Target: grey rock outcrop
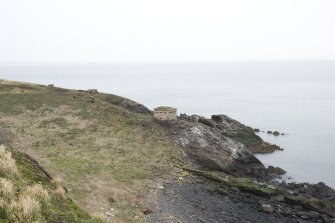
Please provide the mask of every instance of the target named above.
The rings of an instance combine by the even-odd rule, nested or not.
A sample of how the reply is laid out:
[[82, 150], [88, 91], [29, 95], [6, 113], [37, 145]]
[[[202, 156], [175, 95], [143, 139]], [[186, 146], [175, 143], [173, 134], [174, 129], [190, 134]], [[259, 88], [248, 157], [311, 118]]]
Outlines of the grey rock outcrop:
[[172, 129], [171, 130], [172, 137], [177, 145], [181, 148], [185, 158], [189, 163], [200, 169], [222, 171], [239, 176], [252, 176], [258, 178], [264, 178], [267, 174], [266, 169], [262, 163], [242, 144], [231, 139], [223, 134], [217, 128], [211, 127], [202, 123], [185, 120], [180, 120], [169, 125], [165, 125]]
[[335, 190], [328, 186], [324, 183], [320, 182], [316, 184], [302, 183], [287, 183], [286, 188], [293, 191], [298, 194], [304, 195], [308, 195], [315, 198], [320, 199], [328, 200], [334, 202], [335, 202]]
[[275, 145], [265, 142], [257, 135], [256, 135], [254, 130], [250, 127], [246, 126], [239, 122], [225, 115], [212, 115], [211, 119], [206, 119], [208, 118], [193, 115], [189, 116], [185, 114], [181, 114], [179, 118], [181, 120], [185, 120], [193, 122], [199, 122], [203, 124], [216, 129], [226, 136], [236, 141], [241, 143], [247, 147], [251, 152], [256, 153], [269, 153], [273, 152], [277, 150], [282, 150], [281, 148]]

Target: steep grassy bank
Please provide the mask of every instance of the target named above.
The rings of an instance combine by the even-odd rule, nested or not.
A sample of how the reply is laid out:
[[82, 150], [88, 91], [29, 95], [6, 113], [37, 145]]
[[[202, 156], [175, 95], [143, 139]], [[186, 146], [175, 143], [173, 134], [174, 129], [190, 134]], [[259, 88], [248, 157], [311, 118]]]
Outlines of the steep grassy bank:
[[91, 218], [88, 214], [82, 211], [71, 199], [67, 197], [65, 191], [61, 185], [60, 180], [51, 180], [49, 176], [45, 174], [35, 161], [28, 156], [18, 151], [13, 152], [0, 145], [0, 222], [8, 223], [13, 222], [21, 223], [40, 222], [61, 223], [59, 222], [98, 223], [103, 221]]
[[158, 124], [154, 120], [149, 111], [139, 104], [117, 96], [97, 93], [93, 94], [83, 91], [68, 90], [52, 87], [7, 81], [0, 81], [0, 127], [4, 133], [2, 138], [7, 145], [27, 153], [39, 161], [41, 165], [50, 172], [52, 176], [58, 176], [64, 180], [64, 184], [68, 191], [68, 196], [77, 202], [79, 206], [92, 215], [112, 221], [137, 222], [145, 221], [145, 216], [142, 212], [142, 204], [144, 199], [141, 193], [151, 187], [155, 178], [173, 175], [174, 170], [173, 162], [180, 162], [179, 150], [171, 143], [169, 138]]

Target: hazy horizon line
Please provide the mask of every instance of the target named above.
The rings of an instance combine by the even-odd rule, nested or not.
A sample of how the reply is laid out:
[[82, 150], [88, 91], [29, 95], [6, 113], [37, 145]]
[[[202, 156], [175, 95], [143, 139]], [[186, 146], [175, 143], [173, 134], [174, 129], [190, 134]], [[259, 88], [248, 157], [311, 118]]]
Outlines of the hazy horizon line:
[[48, 61], [43, 61], [37, 62], [39, 61], [29, 62], [0, 62], [0, 65], [171, 65], [191, 65], [200, 64], [198, 65], [205, 64], [214, 64], [237, 63], [265, 63], [288, 62], [335, 62], [335, 59], [289, 59], [287, 60], [237, 60], [215, 61], [196, 61], [180, 62], [176, 61], [156, 62], [124, 62], [102, 61]]

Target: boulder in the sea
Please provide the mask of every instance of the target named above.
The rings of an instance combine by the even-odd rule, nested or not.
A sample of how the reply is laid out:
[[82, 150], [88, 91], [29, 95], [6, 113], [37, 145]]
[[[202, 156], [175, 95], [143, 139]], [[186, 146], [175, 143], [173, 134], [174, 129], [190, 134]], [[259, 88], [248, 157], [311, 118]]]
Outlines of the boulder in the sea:
[[279, 136], [281, 134], [277, 131], [274, 131], [273, 134], [275, 136]]
[[286, 171], [279, 167], [277, 167], [269, 166], [267, 169], [267, 173], [273, 175], [279, 176], [285, 174], [286, 172]]
[[260, 129], [256, 128], [255, 127], [254, 132], [258, 133], [259, 131], [260, 133]]
[[271, 131], [267, 131], [267, 134], [273, 134], [273, 132]]

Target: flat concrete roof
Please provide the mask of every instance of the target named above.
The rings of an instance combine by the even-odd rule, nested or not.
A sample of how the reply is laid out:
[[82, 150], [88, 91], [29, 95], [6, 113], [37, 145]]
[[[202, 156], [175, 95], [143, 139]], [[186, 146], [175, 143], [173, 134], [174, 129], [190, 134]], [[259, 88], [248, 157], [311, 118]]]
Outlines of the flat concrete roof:
[[156, 110], [159, 111], [157, 110], [162, 111], [176, 111], [176, 108], [171, 107], [167, 106], [160, 106], [154, 109], [156, 112]]

